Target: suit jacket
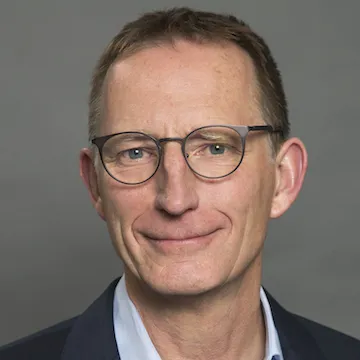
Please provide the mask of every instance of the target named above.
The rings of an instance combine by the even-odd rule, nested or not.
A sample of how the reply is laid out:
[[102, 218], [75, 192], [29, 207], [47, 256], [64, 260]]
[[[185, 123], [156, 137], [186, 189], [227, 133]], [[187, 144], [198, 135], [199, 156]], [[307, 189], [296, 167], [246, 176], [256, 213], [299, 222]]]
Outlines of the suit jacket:
[[[118, 353], [113, 326], [113, 305], [114, 291], [119, 279], [115, 279], [101, 296], [81, 315], [63, 322], [0, 348], [0, 360], [121, 360]], [[360, 341], [324, 326], [289, 312], [282, 307], [267, 293], [268, 298], [279, 337], [285, 360], [360, 360]]]

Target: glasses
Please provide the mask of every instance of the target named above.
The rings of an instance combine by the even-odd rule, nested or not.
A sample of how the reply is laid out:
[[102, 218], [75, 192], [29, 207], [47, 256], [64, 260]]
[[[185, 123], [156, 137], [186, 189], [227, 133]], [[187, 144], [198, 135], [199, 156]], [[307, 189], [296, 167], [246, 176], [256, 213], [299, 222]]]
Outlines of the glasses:
[[217, 179], [230, 175], [239, 167], [244, 157], [246, 137], [250, 131], [263, 131], [271, 133], [282, 132], [280, 129], [276, 129], [269, 125], [249, 126], [209, 125], [193, 130], [184, 138], [173, 137], [157, 139], [147, 134], [135, 131], [118, 133], [94, 138], [91, 142], [98, 148], [103, 166], [111, 177], [121, 183], [131, 185], [141, 184], [153, 177], [160, 165], [163, 152], [163, 143], [174, 141], [180, 143], [183, 156], [189, 168], [196, 174], [204, 178]]

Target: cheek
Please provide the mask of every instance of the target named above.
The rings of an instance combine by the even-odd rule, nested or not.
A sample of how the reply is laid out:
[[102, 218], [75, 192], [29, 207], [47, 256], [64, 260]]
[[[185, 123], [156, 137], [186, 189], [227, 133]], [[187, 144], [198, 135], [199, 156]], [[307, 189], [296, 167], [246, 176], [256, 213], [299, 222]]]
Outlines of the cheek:
[[258, 241], [263, 240], [270, 213], [274, 180], [274, 172], [270, 168], [260, 170], [259, 168], [247, 168], [243, 167], [231, 177], [222, 183], [219, 183], [216, 190], [211, 195], [211, 200], [212, 206], [226, 215], [232, 223], [232, 232], [234, 235], [234, 241], [239, 241], [239, 236], [243, 243]]
[[258, 191], [257, 179], [255, 179], [248, 173], [239, 169], [239, 172], [235, 173], [231, 176], [216, 184], [212, 190], [206, 189], [204, 192], [214, 208], [224, 213], [231, 218], [232, 222], [240, 220], [247, 211], [249, 207], [249, 205], [253, 203]]
[[[271, 206], [272, 192], [271, 180], [266, 179], [268, 176], [259, 176], [259, 170], [253, 172], [243, 171], [233, 183], [233, 186], [227, 188], [231, 191], [223, 196], [223, 209], [230, 218], [232, 225], [232, 232], [229, 239], [231, 239], [226, 251], [231, 252], [234, 265], [233, 266], [232, 273], [233, 277], [241, 271], [256, 258], [261, 251], [265, 239]], [[270, 173], [266, 174], [271, 178]]]
[[265, 239], [270, 213], [273, 195], [274, 179], [274, 173], [270, 167], [265, 169], [257, 169], [244, 179], [245, 189], [246, 195], [244, 192], [245, 205], [246, 209], [242, 209], [244, 215], [245, 221], [244, 228], [245, 226], [244, 241], [250, 242], [250, 245], [255, 247], [262, 246]]
[[124, 263], [136, 273], [137, 266], [134, 264], [138, 263], [137, 259], [141, 259], [141, 250], [136, 241], [134, 241], [132, 233], [132, 227], [135, 220], [149, 209], [149, 204], [151, 204], [151, 196], [152, 192], [144, 186], [142, 187], [130, 187], [110, 180], [103, 184], [102, 199], [106, 222], [112, 243], [117, 253]]
[[[103, 182], [102, 187], [103, 191], [101, 193], [106, 221], [111, 231], [119, 232], [119, 227], [123, 229], [129, 228], [137, 217], [147, 210], [151, 201], [151, 190], [145, 185], [141, 187], [138, 186], [134, 187], [116, 182], [112, 179], [107, 179]], [[118, 237], [121, 234], [117, 234]]]

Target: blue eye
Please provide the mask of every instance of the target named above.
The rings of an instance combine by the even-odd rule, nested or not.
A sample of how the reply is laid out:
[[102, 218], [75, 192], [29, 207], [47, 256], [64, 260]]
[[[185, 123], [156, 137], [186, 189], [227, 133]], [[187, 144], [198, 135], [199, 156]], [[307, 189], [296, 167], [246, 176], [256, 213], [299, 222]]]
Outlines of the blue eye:
[[143, 153], [142, 149], [134, 148], [136, 149], [132, 149], [128, 150], [128, 155], [130, 159], [141, 159], [143, 157]]
[[209, 146], [209, 147], [211, 154], [216, 155], [220, 154], [224, 154], [225, 150], [225, 146], [217, 144], [213, 144]]

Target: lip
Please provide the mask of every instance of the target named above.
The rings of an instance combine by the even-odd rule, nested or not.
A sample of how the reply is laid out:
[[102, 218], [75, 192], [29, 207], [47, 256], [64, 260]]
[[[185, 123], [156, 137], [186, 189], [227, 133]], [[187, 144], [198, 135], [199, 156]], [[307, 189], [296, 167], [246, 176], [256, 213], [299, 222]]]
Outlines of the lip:
[[141, 234], [148, 239], [154, 241], [189, 241], [204, 237], [211, 235], [220, 229], [214, 229], [214, 230], [198, 232], [182, 231], [181, 233], [176, 236], [174, 236], [174, 232], [175, 232], [179, 229], [175, 229], [174, 231], [170, 232], [164, 232], [161, 234], [156, 234], [149, 232], [142, 232]]
[[149, 243], [157, 250], [164, 253], [168, 253], [174, 251], [178, 252], [182, 250], [198, 250], [203, 248], [207, 246], [213, 241], [214, 235], [218, 230], [215, 230], [210, 232], [202, 234], [189, 234], [186, 236], [182, 236], [174, 237], [173, 235], [168, 237], [163, 235], [159, 236], [151, 236], [143, 234], [143, 236], [148, 243]]

